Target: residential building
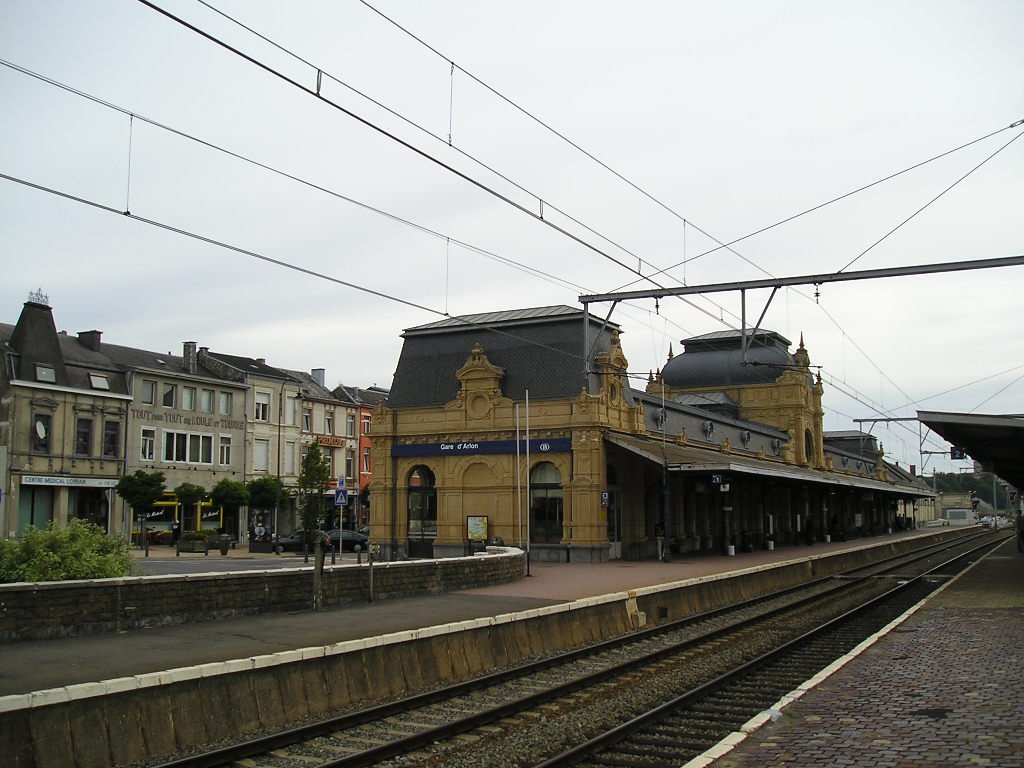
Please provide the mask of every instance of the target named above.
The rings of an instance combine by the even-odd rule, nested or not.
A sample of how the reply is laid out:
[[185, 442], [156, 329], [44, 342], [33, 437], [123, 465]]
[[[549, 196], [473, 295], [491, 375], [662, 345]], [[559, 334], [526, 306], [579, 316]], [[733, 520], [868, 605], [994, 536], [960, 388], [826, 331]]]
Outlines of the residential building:
[[0, 387], [0, 520], [3, 537], [20, 537], [30, 525], [41, 528], [53, 521], [63, 524], [74, 518], [86, 519], [110, 531], [124, 530], [125, 524], [116, 511], [114, 487], [126, 471], [125, 446], [131, 399], [127, 377], [99, 348], [99, 331], [88, 331], [73, 337], [57, 331], [46, 296], [34, 293], [24, 305], [16, 326], [0, 324], [0, 347], [3, 353]]
[[134, 536], [144, 527], [153, 530], [168, 530], [177, 519], [183, 531], [221, 529], [238, 538], [245, 528], [237, 510], [223, 510], [214, 506], [207, 496], [196, 507], [179, 504], [173, 490], [184, 483], [197, 485], [209, 493], [222, 478], [244, 483], [246, 476], [246, 431], [245, 408], [248, 393], [244, 383], [222, 376], [200, 363], [196, 342], [184, 342], [181, 356], [100, 342], [97, 331], [94, 342], [127, 375], [132, 396], [127, 437], [127, 475], [139, 470], [164, 473], [167, 495], [143, 521], [133, 516], [131, 529]]
[[370, 507], [369, 500], [369, 489], [373, 479], [372, 446], [373, 412], [377, 405], [385, 401], [389, 394], [389, 390], [374, 385], [368, 388], [340, 385], [333, 390], [333, 394], [340, 400], [352, 406], [354, 410], [346, 416], [346, 435], [356, 439], [359, 448], [348, 460], [345, 473], [350, 489], [359, 498], [357, 517], [360, 525], [368, 524]]

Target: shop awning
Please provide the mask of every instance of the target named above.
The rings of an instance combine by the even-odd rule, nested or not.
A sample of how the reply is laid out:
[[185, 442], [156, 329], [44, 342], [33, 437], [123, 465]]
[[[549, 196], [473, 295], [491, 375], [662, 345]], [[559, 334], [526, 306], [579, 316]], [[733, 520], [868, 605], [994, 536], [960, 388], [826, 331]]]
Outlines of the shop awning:
[[726, 454], [690, 446], [683, 446], [671, 442], [610, 433], [605, 434], [606, 441], [659, 465], [667, 465], [669, 472], [678, 473], [736, 474], [759, 475], [797, 482], [804, 482], [879, 491], [917, 497], [927, 497], [935, 495], [928, 489], [881, 481], [877, 479], [791, 466], [783, 463], [751, 457]]

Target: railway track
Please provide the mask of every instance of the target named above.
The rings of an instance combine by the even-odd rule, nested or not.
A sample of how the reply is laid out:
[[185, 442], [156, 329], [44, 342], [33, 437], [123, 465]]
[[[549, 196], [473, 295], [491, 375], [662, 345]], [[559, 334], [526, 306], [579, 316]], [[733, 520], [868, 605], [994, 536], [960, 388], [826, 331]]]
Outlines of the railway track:
[[628, 766], [679, 765], [708, 748], [900, 614], [940, 584], [959, 566], [1003, 538], [984, 533], [894, 558], [836, 576], [464, 682], [251, 741], [187, 756], [161, 765], [165, 768], [211, 768], [218, 765], [252, 768], [383, 766], [533, 766], [537, 757], [555, 755], [541, 765]]

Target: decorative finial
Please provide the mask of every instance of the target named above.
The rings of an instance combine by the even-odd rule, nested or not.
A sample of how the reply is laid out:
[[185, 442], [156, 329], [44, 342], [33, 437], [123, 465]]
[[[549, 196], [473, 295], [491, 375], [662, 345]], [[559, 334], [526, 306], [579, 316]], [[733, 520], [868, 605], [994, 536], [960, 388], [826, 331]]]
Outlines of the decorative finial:
[[28, 301], [30, 302], [49, 306], [49, 296], [43, 293], [41, 287], [36, 291], [30, 292], [28, 296]]

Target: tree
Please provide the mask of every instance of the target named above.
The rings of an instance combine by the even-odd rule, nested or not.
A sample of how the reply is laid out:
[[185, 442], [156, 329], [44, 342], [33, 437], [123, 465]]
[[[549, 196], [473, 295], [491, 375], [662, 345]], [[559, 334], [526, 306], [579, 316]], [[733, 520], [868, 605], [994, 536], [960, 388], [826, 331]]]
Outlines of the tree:
[[300, 512], [306, 543], [304, 549], [304, 561], [308, 562], [310, 544], [315, 545], [315, 564], [313, 578], [313, 609], [320, 610], [323, 606], [322, 578], [324, 555], [320, 525], [323, 514], [323, 491], [327, 486], [330, 475], [330, 467], [317, 443], [312, 443], [303, 458], [298, 481]]
[[297, 483], [299, 498], [300, 515], [303, 529], [309, 532], [320, 530], [323, 514], [323, 492], [327, 487], [330, 476], [330, 467], [318, 444], [312, 443], [305, 455]]
[[211, 499], [215, 506], [235, 511], [240, 507], [249, 504], [251, 496], [250, 491], [245, 484], [223, 477], [213, 488], [210, 493]]
[[124, 577], [132, 572], [133, 562], [126, 538], [109, 536], [98, 526], [76, 518], [64, 528], [52, 520], [45, 530], [29, 526], [21, 540], [0, 540], [0, 582], [25, 582]]
[[[184, 482], [175, 488], [174, 492], [183, 509], [190, 507], [197, 506], [201, 500], [205, 497], [206, 491], [204, 487], [188, 482]], [[196, 520], [199, 521], [199, 513], [197, 508]]]
[[246, 485], [249, 493], [249, 502], [255, 509], [270, 510], [275, 509], [283, 499], [284, 495], [283, 485], [278, 477], [270, 476], [263, 476], [252, 480]]
[[165, 491], [164, 483], [166, 478], [162, 472], [146, 472], [138, 469], [134, 474], [125, 476], [120, 479], [115, 487], [116, 492], [130, 505], [139, 524], [141, 534], [144, 540], [144, 521], [152, 511], [157, 501], [161, 499]]

